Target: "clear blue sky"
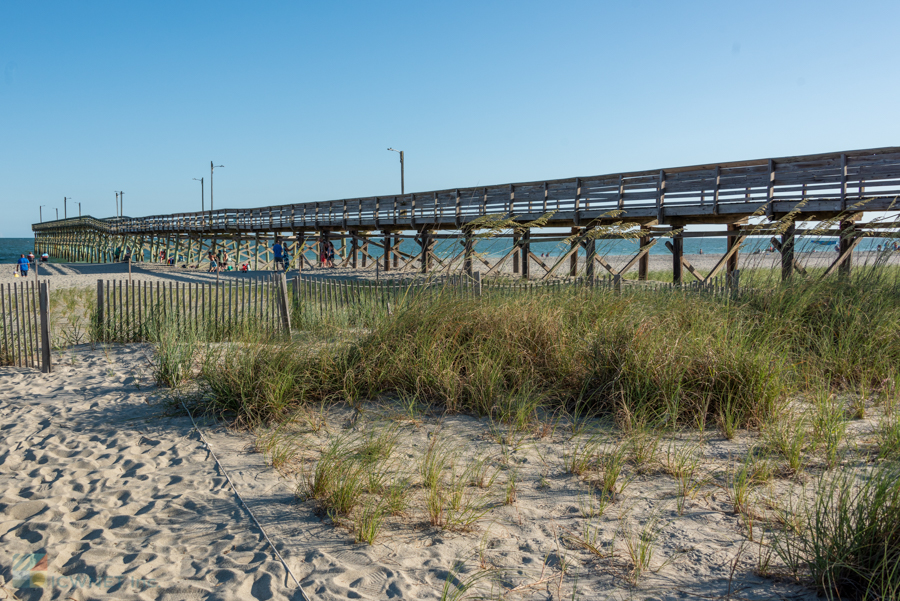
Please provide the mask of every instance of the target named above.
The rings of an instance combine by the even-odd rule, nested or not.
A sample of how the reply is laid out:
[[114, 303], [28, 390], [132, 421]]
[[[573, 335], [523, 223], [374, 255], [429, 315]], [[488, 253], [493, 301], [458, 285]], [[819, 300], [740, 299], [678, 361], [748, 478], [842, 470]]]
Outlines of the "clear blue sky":
[[115, 190], [125, 190], [125, 214], [134, 216], [200, 209], [199, 176], [209, 177], [209, 160], [226, 166], [215, 173], [215, 207], [245, 207], [399, 192], [399, 158], [387, 146], [407, 151], [406, 191], [585, 175], [763, 157], [900, 145], [900, 64], [897, 47], [900, 2], [356, 2], [23, 2], [0, 2], [0, 237], [28, 236], [41, 204], [49, 215], [69, 195], [89, 214], [102, 217], [115, 212]]

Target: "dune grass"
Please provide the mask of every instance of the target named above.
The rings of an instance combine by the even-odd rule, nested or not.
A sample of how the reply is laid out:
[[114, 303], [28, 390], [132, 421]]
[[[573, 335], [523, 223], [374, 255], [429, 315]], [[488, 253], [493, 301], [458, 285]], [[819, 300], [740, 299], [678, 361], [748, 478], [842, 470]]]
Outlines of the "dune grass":
[[823, 595], [829, 599], [900, 599], [900, 466], [895, 463], [886, 463], [863, 474], [848, 470], [823, 475], [815, 485], [811, 495], [791, 509], [795, 515], [794, 526], [776, 540], [775, 549], [784, 562], [796, 573], [808, 572]]
[[728, 436], [738, 427], [757, 426], [776, 414], [790, 395], [882, 386], [885, 381], [896, 381], [900, 360], [900, 294], [896, 286], [861, 280], [854, 282], [807, 282], [720, 298], [703, 294], [635, 290], [619, 296], [604, 290], [551, 290], [518, 297], [487, 295], [476, 299], [441, 294], [413, 300], [373, 322], [368, 330], [341, 342], [310, 344], [309, 339], [289, 342], [257, 338], [208, 353], [200, 376], [212, 392], [209, 409], [231, 413], [250, 422], [277, 420], [297, 405], [312, 402], [354, 401], [386, 395], [410, 398], [451, 411], [491, 416], [502, 421], [527, 421], [537, 408], [587, 411], [614, 416], [621, 422], [674, 426], [716, 424]]

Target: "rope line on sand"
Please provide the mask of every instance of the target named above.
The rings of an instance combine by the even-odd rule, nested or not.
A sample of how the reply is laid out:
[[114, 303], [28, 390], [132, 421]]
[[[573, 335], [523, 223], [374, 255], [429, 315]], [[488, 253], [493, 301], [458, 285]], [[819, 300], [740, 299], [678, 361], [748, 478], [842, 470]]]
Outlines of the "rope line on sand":
[[195, 421], [191, 412], [187, 407], [182, 398], [181, 402], [182, 406], [188, 414], [195, 429], [198, 433], [202, 441], [231, 486], [232, 490], [262, 533], [265, 539], [294, 581], [304, 601], [311, 601], [310, 597], [306, 594], [299, 581], [271, 540], [262, 525], [256, 517], [245, 500], [241, 496], [229, 475], [227, 471], [218, 459], [211, 446], [200, 428]]

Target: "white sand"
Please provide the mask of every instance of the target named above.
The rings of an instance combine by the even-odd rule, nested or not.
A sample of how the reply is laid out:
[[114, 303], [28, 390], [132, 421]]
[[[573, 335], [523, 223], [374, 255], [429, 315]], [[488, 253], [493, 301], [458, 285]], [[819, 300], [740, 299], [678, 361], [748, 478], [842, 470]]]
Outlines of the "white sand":
[[[723, 489], [716, 483], [731, 456], [745, 454], [751, 442], [746, 435], [730, 442], [712, 433], [702, 448], [702, 475], [713, 478], [689, 503], [683, 516], [676, 515], [673, 479], [654, 470], [641, 475], [628, 468], [634, 480], [600, 518], [583, 517], [587, 484], [563, 470], [564, 456], [575, 446], [564, 427], [548, 436], [525, 435], [514, 447], [499, 444], [487, 421], [462, 416], [400, 420], [386, 408], [363, 405], [361, 413], [339, 405], [326, 413], [329, 429], [295, 434], [296, 458], [275, 470], [267, 466], [263, 456], [250, 451], [253, 434], [230, 432], [212, 422], [202, 422], [214, 451], [312, 599], [439, 599], [449, 568], [459, 565], [463, 578], [487, 567], [493, 576], [481, 582], [481, 595], [516, 588], [513, 599], [577, 599], [679, 599], [724, 596], [730, 587], [744, 599], [814, 599], [811, 590], [756, 576], [758, 545], [750, 542]], [[0, 573], [5, 593], [12, 593], [12, 563], [16, 554], [47, 553], [47, 589], [17, 589], [18, 599], [301, 599], [300, 595], [185, 417], [168, 417], [163, 394], [149, 382], [146, 344], [93, 349], [82, 347], [60, 354], [52, 376], [14, 368], [0, 368], [0, 495]], [[401, 442], [395, 454], [396, 469], [416, 482], [416, 466], [432, 436], [439, 436], [463, 454], [485, 453], [501, 471], [489, 492], [493, 506], [470, 532], [447, 532], [431, 526], [415, 489], [408, 510], [387, 522], [375, 545], [355, 544], [349, 532], [316, 515], [314, 502], [295, 499], [296, 482], [331, 436], [370, 432], [384, 425], [397, 427]], [[634, 588], [624, 580], [630, 570], [623, 544], [623, 527], [642, 524], [655, 515], [662, 525], [651, 569]], [[591, 523], [614, 555], [600, 559], [572, 541]], [[512, 505], [501, 504], [504, 483], [512, 469], [518, 474], [518, 497]], [[696, 442], [696, 432], [678, 440], [678, 445]], [[596, 431], [612, 443], [616, 435], [601, 428]]]
[[[93, 350], [82, 348], [65, 354], [53, 375], [43, 375], [28, 369], [0, 368], [0, 559], [0, 598], [36, 599], [291, 599], [294, 590], [285, 584], [285, 573], [198, 439], [186, 417], [169, 418], [146, 377], [145, 345]], [[14, 590], [12, 567], [15, 554], [47, 553], [47, 587]]]

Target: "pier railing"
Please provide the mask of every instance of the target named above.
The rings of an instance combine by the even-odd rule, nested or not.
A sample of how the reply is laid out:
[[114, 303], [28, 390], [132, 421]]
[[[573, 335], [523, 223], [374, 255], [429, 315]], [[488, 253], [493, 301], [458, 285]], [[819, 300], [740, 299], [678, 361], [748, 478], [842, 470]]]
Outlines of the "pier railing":
[[831, 214], [848, 210], [864, 199], [868, 199], [864, 210], [885, 210], [892, 207], [900, 191], [900, 147], [885, 148], [756, 160], [477, 187], [438, 190], [400, 195], [377, 196], [243, 209], [230, 209], [129, 218], [99, 219], [84, 217], [33, 224], [34, 231], [84, 225], [119, 234], [159, 234], [167, 232], [225, 233], [231, 231], [267, 232], [327, 228], [356, 229], [385, 229], [458, 228], [484, 215], [506, 215], [526, 219], [552, 213], [549, 225], [584, 225], [596, 219], [612, 219], [621, 212], [629, 219], [664, 222], [748, 215], [765, 208], [768, 214], [785, 214], [799, 206], [802, 213]]

